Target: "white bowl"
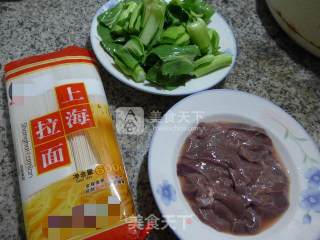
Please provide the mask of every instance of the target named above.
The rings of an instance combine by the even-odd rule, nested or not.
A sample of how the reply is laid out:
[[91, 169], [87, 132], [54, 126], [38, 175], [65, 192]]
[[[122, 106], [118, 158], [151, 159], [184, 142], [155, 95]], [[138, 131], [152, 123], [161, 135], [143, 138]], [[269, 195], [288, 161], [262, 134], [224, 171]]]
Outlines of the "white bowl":
[[221, 39], [220, 44], [222, 52], [223, 50], [233, 55], [233, 61], [230, 66], [196, 79], [192, 79], [185, 84], [185, 86], [181, 86], [176, 89], [171, 91], [162, 89], [151, 85], [146, 81], [143, 83], [137, 83], [135, 82], [127, 76], [121, 73], [114, 65], [114, 61], [103, 49], [100, 45], [100, 38], [97, 32], [97, 27], [98, 23], [97, 18], [100, 14], [116, 4], [117, 4], [118, 0], [110, 0], [98, 10], [92, 21], [90, 37], [93, 49], [98, 59], [103, 66], [107, 70], [117, 79], [131, 87], [150, 93], [161, 95], [185, 95], [208, 89], [222, 81], [230, 72], [234, 65], [237, 53], [235, 38], [230, 27], [219, 13], [214, 14], [209, 25], [210, 27], [215, 29], [219, 34]]
[[[207, 240], [217, 239], [222, 240], [273, 240], [284, 239], [299, 240], [303, 239], [310, 240], [317, 240], [320, 236], [320, 156], [317, 146], [299, 123], [279, 107], [268, 101], [259, 97], [238, 91], [228, 90], [208, 90], [185, 98], [172, 107], [163, 117], [159, 123], [152, 140], [149, 155], [149, 176], [153, 194], [161, 212], [171, 227], [182, 240], [192, 240], [196, 239]], [[257, 235], [251, 236], [236, 236], [219, 232], [200, 221], [190, 207], [182, 192], [177, 174], [177, 162], [181, 148], [192, 127], [198, 126], [199, 118], [203, 121], [229, 121], [245, 123], [263, 128], [272, 139], [277, 151], [286, 167], [290, 181], [289, 209], [284, 214], [274, 225]]]
[[320, 0], [307, 0], [309, 1], [301, 0], [267, 0], [267, 3], [270, 10], [275, 19], [283, 30], [298, 44], [319, 58], [320, 56]]

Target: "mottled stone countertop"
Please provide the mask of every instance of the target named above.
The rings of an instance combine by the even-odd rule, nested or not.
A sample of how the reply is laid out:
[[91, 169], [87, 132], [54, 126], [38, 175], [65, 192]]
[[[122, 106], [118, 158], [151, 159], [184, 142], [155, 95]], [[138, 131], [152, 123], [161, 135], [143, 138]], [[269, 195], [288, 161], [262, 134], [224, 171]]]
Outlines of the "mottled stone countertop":
[[[236, 66], [230, 75], [217, 88], [237, 89], [255, 94], [270, 100], [284, 109], [301, 123], [319, 145], [320, 141], [320, 60], [312, 56], [299, 47], [285, 35], [274, 21], [267, 8], [264, 0], [212, 0], [218, 10], [227, 20], [233, 29], [237, 41], [239, 53]], [[0, 5], [0, 73], [2, 77], [4, 64], [12, 60], [31, 55], [49, 52], [73, 44], [90, 48], [89, 31], [92, 18], [98, 8], [104, 3], [100, 0], [41, 0], [19, 0], [5, 1], [1, 0]], [[152, 111], [165, 112], [181, 98], [155, 96], [134, 90], [115, 80], [107, 71], [100, 67], [100, 72], [105, 84], [108, 99], [113, 109], [122, 106], [134, 106], [143, 107], [146, 115], [144, 133], [139, 136], [118, 136], [138, 211], [142, 215], [147, 216], [152, 213], [159, 215], [151, 193], [147, 171], [147, 154], [155, 123], [149, 118]], [[0, 87], [0, 240], [24, 239], [21, 207], [9, 120], [8, 108], [3, 83]], [[173, 233], [169, 230], [153, 232], [149, 239], [176, 239]]]

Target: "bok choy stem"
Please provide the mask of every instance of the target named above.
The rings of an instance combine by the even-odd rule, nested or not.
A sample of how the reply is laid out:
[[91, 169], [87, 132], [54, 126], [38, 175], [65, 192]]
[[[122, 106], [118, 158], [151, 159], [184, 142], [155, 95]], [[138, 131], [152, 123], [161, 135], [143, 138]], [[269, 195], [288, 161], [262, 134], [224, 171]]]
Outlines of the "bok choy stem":
[[214, 71], [225, 67], [230, 65], [232, 62], [232, 56], [229, 54], [222, 54], [220, 55], [214, 56], [213, 60], [210, 62], [209, 63], [200, 65], [199, 67], [194, 70], [194, 74], [196, 77], [200, 77]]
[[166, 9], [165, 5], [162, 1], [158, 0], [159, 1], [153, 0], [149, 5], [145, 6], [143, 23], [143, 27], [142, 31], [140, 35], [140, 38], [142, 42], [145, 46], [148, 46], [151, 41], [152, 41], [159, 31], [162, 31], [163, 26], [164, 22], [165, 11]]

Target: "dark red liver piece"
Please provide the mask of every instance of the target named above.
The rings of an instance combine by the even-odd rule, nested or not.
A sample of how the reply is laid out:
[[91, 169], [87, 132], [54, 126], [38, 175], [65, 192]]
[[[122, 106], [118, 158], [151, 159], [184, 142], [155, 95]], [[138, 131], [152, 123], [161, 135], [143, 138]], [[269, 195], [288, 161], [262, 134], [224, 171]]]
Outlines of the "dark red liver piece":
[[257, 234], [263, 230], [264, 226], [268, 226], [283, 214], [289, 206], [288, 196], [289, 188], [289, 181], [284, 168], [279, 160], [272, 141], [263, 129], [243, 124], [233, 123], [217, 122], [213, 123], [200, 123], [195, 131], [185, 141], [177, 167], [177, 173], [180, 179], [183, 192], [191, 207], [200, 220], [216, 229], [216, 230], [236, 234]]

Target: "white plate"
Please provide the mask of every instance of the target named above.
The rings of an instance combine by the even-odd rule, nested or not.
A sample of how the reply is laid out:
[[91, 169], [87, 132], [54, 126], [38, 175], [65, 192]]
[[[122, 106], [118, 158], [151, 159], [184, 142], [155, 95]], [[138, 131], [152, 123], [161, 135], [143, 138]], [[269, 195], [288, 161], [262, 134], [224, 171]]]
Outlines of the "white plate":
[[[295, 240], [318, 240], [320, 236], [320, 155], [316, 145], [300, 124], [280, 108], [265, 99], [239, 91], [225, 90], [208, 90], [185, 98], [172, 107], [164, 116], [159, 123], [152, 140], [149, 155], [149, 173], [152, 190], [157, 203], [162, 213], [178, 236], [184, 240], [190, 240], [199, 239], [200, 235], [202, 240], [211, 240], [215, 239], [222, 240], [270, 240], [286, 239]], [[189, 133], [191, 128], [196, 126], [199, 118], [203, 121], [230, 121], [246, 123], [264, 128], [273, 141], [280, 156], [288, 170], [290, 181], [290, 207], [282, 217], [270, 228], [255, 236], [235, 236], [219, 232], [201, 222], [195, 215], [183, 195], [176, 172], [180, 149]]]
[[117, 79], [131, 87], [147, 92], [160, 95], [185, 95], [204, 90], [212, 87], [224, 79], [230, 72], [234, 65], [237, 53], [235, 38], [229, 26], [219, 13], [214, 14], [209, 25], [210, 27], [215, 29], [219, 34], [221, 39], [220, 44], [221, 50], [229, 53], [233, 55], [233, 60], [232, 65], [202, 77], [188, 81], [185, 86], [181, 86], [174, 90], [170, 91], [151, 86], [147, 81], [144, 83], [137, 83], [123, 74], [113, 65], [114, 63], [113, 59], [106, 53], [100, 45], [100, 38], [97, 32], [97, 16], [116, 4], [117, 4], [118, 0], [110, 0], [98, 10], [92, 22], [90, 37], [93, 49], [98, 59], [103, 66], [107, 70]]

